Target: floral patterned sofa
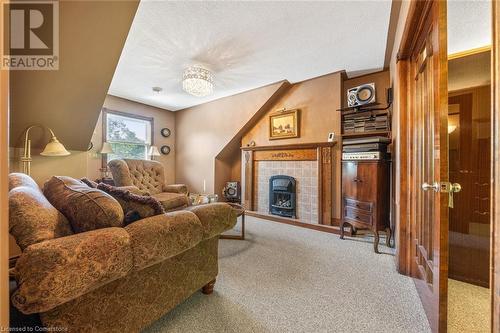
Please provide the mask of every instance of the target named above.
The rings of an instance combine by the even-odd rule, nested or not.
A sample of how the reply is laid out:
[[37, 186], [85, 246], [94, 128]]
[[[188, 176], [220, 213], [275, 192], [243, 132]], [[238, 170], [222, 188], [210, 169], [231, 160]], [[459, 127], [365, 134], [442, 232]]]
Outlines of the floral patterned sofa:
[[10, 231], [23, 251], [13, 271], [18, 285], [12, 296], [12, 304], [25, 314], [39, 313], [42, 322], [46, 327], [59, 330], [66, 329], [71, 332], [137, 332], [159, 318], [198, 290], [208, 293], [212, 291], [218, 271], [218, 235], [234, 226], [238, 212], [226, 204], [222, 203], [191, 207], [185, 210], [147, 217], [124, 226], [122, 209], [113, 197], [80, 181], [67, 177], [52, 177], [45, 185], [42, 191], [29, 176], [17, 173], [9, 174], [9, 213]]

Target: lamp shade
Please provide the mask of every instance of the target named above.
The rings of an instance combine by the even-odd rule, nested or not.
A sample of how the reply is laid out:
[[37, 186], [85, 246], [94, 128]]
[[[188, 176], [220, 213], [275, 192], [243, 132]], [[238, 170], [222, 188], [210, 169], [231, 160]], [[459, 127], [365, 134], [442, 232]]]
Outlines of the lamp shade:
[[151, 156], [160, 156], [160, 153], [157, 147], [158, 146], [151, 146], [148, 153]]
[[112, 147], [110, 143], [108, 142], [103, 142], [103, 144], [100, 153], [103, 154], [107, 154], [112, 153], [114, 152]]
[[70, 155], [70, 151], [69, 153], [65, 148], [63, 144], [61, 144], [55, 136], [52, 136], [49, 142], [45, 147], [43, 151], [39, 155], [45, 156], [49, 156], [53, 157], [56, 156], [65, 156]]

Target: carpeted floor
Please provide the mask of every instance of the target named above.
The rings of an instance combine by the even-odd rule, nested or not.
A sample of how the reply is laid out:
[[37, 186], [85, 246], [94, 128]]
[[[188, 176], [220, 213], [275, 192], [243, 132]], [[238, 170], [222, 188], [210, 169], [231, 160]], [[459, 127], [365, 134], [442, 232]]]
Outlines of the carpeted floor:
[[148, 328], [145, 332], [195, 332], [199, 333], [208, 332], [365, 332], [430, 332], [426, 317], [412, 280], [395, 272], [393, 250], [381, 245], [380, 250], [386, 254], [374, 254], [370, 238], [360, 238], [342, 241], [335, 235], [247, 217], [247, 241], [220, 240], [220, 270], [214, 294], [207, 296], [199, 292]]
[[491, 301], [489, 289], [460, 281], [449, 279], [448, 292], [448, 333], [460, 333], [464, 332], [473, 333], [486, 333], [491, 331], [490, 327]]

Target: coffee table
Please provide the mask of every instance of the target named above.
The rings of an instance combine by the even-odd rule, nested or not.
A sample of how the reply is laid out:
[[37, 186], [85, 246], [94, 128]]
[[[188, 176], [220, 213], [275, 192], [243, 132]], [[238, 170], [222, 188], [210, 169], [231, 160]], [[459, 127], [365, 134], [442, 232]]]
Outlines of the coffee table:
[[241, 231], [240, 235], [225, 235], [223, 234], [218, 238], [223, 239], [244, 240], [245, 240], [245, 210], [243, 206], [237, 203], [227, 202], [230, 206], [237, 209], [241, 211], [242, 212], [237, 215], [237, 217], [242, 217], [241, 224]]

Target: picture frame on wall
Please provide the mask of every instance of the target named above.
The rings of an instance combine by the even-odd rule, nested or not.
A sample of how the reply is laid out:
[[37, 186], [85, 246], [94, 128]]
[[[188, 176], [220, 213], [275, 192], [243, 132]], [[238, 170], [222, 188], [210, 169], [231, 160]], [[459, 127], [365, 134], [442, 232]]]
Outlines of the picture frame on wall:
[[300, 109], [287, 110], [285, 109], [269, 116], [269, 139], [272, 140], [281, 139], [296, 138], [300, 136]]

